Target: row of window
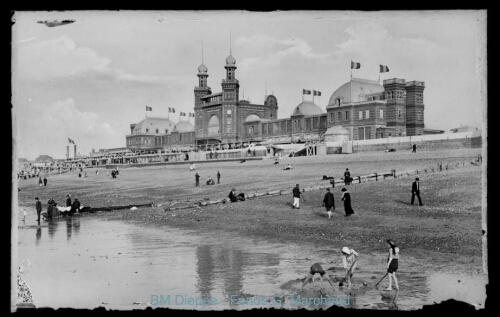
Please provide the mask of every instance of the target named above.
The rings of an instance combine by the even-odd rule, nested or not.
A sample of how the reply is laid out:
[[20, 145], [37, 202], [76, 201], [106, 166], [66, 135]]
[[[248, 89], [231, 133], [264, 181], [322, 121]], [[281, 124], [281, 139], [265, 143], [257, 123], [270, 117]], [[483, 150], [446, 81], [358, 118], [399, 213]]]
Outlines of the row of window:
[[[156, 130], [155, 128], [155, 133], [158, 134], [160, 130], [157, 128]], [[167, 134], [169, 130], [167, 129], [166, 128], [164, 133]], [[146, 133], [149, 133], [149, 128], [146, 128]], [[140, 131], [139, 132], [140, 134]]]

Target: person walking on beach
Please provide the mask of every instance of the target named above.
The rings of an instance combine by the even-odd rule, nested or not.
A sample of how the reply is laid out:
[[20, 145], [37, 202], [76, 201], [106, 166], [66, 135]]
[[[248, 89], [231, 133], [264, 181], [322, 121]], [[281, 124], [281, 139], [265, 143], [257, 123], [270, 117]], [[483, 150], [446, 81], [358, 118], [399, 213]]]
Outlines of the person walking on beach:
[[38, 198], [38, 197], [35, 198], [36, 206], [36, 210], [38, 218], [37, 221], [40, 221], [40, 217], [42, 210], [42, 205]]
[[413, 147], [412, 153], [416, 153], [416, 144], [413, 144], [412, 149]]
[[330, 192], [330, 188], [326, 188], [327, 191], [324, 197], [323, 204], [324, 208], [325, 207], [328, 214], [328, 219], [331, 219], [332, 215], [332, 209], [335, 210], [334, 196], [333, 193]]
[[309, 272], [307, 276], [305, 278], [302, 285], [301, 290], [302, 292], [305, 286], [311, 279], [313, 283], [313, 287], [315, 287], [315, 283], [314, 276], [316, 274], [320, 274], [321, 278], [322, 281], [324, 277], [327, 280], [333, 288], [334, 292], [335, 291], [335, 287], [333, 282], [323, 269], [320, 263], [314, 263], [311, 267]]
[[199, 181], [200, 177], [198, 173], [195, 174], [196, 186], [199, 186]]
[[293, 201], [292, 209], [300, 209], [299, 206], [300, 198], [302, 194], [299, 188], [299, 184], [296, 184], [292, 191], [293, 195], [294, 203]]
[[415, 194], [418, 198], [419, 204], [421, 206], [423, 205], [422, 202], [420, 195], [419, 178], [415, 178], [415, 180], [412, 184], [412, 188], [411, 192], [412, 192], [411, 204], [413, 205], [415, 198]]
[[393, 241], [389, 239], [387, 242], [388, 243], [390, 247], [389, 252], [389, 256], [387, 264], [387, 270], [389, 278], [389, 285], [387, 289], [385, 290], [392, 290], [392, 277], [394, 280], [396, 290], [397, 289], [399, 289], [398, 283], [397, 281], [396, 274], [395, 274], [398, 268], [399, 250], [399, 249]]
[[43, 182], [41, 176], [39, 179], [39, 186], [43, 186]]
[[47, 184], [47, 181], [46, 177], [44, 177], [43, 182], [44, 182], [44, 186], [48, 185]]
[[220, 184], [220, 176], [221, 176], [218, 170], [217, 173], [217, 183]]
[[349, 193], [346, 188], [342, 188], [342, 195], [341, 200], [344, 201], [344, 206], [346, 217], [351, 215], [355, 213], [354, 212], [351, 205], [351, 198]]
[[347, 247], [343, 247], [341, 251], [342, 253], [342, 260], [344, 268], [346, 273], [345, 277], [346, 281], [348, 284], [348, 290], [351, 286], [351, 279], [356, 268], [359, 255], [355, 250]]

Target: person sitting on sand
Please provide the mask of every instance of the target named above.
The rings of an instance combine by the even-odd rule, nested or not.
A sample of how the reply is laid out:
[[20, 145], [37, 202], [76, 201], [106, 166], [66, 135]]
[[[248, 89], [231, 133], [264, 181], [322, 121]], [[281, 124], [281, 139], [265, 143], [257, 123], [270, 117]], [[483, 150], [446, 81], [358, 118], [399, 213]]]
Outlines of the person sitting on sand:
[[387, 289], [385, 290], [392, 290], [392, 277], [394, 280], [396, 289], [400, 289], [399, 288], [396, 276], [396, 272], [398, 268], [399, 250], [399, 249], [393, 241], [389, 239], [387, 242], [388, 243], [390, 247], [389, 252], [389, 256], [387, 264], [387, 270], [389, 278], [389, 285]]
[[335, 291], [335, 287], [333, 282], [323, 269], [320, 263], [314, 263], [311, 267], [309, 272], [302, 284], [301, 291], [303, 291], [305, 285], [306, 285], [311, 279], [313, 283], [313, 287], [315, 287], [315, 282], [314, 277], [316, 273], [320, 274], [321, 278], [322, 281], [324, 277], [327, 280], [333, 288], [334, 292]]
[[214, 185], [215, 183], [215, 182], [211, 177], [210, 175], [207, 179], [206, 184], [209, 185]]
[[285, 170], [291, 170], [292, 168], [289, 163], [287, 166], [282, 169]]
[[234, 188], [232, 188], [231, 192], [229, 194], [229, 196], [228, 196], [231, 202], [236, 202], [238, 201], [238, 197], [235, 192], [236, 189]]
[[351, 285], [351, 279], [352, 277], [357, 264], [357, 257], [360, 255], [353, 249], [351, 249], [347, 247], [343, 247], [341, 251], [342, 253], [342, 260], [344, 268], [346, 272], [346, 278], [345, 276], [346, 281], [348, 284], [348, 289], [350, 289]]

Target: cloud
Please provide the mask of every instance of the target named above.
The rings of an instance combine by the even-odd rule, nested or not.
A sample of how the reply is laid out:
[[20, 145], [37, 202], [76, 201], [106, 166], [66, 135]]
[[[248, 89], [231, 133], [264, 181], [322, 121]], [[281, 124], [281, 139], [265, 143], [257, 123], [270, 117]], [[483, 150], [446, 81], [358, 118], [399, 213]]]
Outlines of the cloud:
[[18, 43], [23, 43], [31, 41], [37, 39], [37, 37], [32, 37], [30, 38], [18, 41]]
[[278, 67], [282, 65], [285, 59], [290, 58], [294, 58], [310, 60], [319, 59], [326, 59], [332, 54], [328, 53], [319, 54], [314, 52], [311, 46], [304, 40], [299, 38], [285, 39], [279, 39], [264, 35], [255, 35], [250, 37], [242, 37], [237, 40], [236, 44], [245, 48], [245, 51], [249, 53], [250, 56], [246, 57], [239, 63], [239, 67], [243, 70], [247, 70], [250, 69], [256, 65], [263, 67]]
[[76, 142], [80, 153], [88, 153], [92, 148], [99, 147], [114, 147], [118, 144], [123, 143], [124, 136], [121, 131], [117, 133], [111, 124], [109, 123], [112, 118], [103, 118], [99, 113], [82, 111], [78, 108], [74, 100], [70, 97], [69, 99], [57, 101], [48, 105], [30, 105], [23, 106], [17, 111], [18, 117], [18, 141], [19, 155], [24, 156], [35, 157], [40, 154], [59, 153], [58, 158], [62, 158], [65, 153], [65, 146], [69, 137]]
[[80, 47], [71, 39], [65, 36], [58, 37], [60, 38], [35, 43], [28, 45], [18, 47], [17, 61], [15, 69], [20, 79], [24, 79], [42, 81], [61, 78], [64, 79], [71, 77], [84, 77], [93, 76], [101, 80], [123, 82], [152, 84], [153, 85], [163, 84], [167, 81], [172, 81], [173, 78], [158, 76], [132, 74], [123, 69], [111, 67], [111, 62], [108, 58], [98, 55], [93, 49], [86, 47]]

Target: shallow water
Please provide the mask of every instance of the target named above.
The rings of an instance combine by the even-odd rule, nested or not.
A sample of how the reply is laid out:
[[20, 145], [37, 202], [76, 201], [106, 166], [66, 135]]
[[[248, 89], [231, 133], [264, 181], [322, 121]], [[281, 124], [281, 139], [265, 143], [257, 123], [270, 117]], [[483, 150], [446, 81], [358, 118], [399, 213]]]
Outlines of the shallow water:
[[[112, 309], [136, 309], [148, 306], [181, 309], [248, 309], [264, 307], [283, 307], [288, 309], [328, 307], [304, 303], [297, 299], [297, 295], [308, 298], [324, 297], [342, 299], [341, 306], [375, 309], [394, 309], [394, 298], [382, 297], [381, 290], [387, 286], [387, 279], [381, 282], [377, 290], [373, 286], [386, 272], [365, 269], [361, 265], [355, 273], [353, 280], [356, 295], [350, 295], [344, 287], [334, 293], [326, 281], [308, 284], [303, 293], [299, 293], [302, 279], [313, 262], [321, 262], [332, 276], [343, 276], [343, 270], [332, 264], [332, 255], [322, 258], [310, 250], [305, 250], [299, 245], [270, 243], [262, 239], [245, 238], [230, 232], [214, 236], [193, 231], [165, 227], [159, 228], [107, 220], [86, 215], [36, 222], [36, 216], [29, 212], [25, 221], [20, 220], [18, 250], [22, 276], [31, 289], [35, 306], [40, 307], [53, 307], [94, 308], [100, 306]], [[452, 298], [475, 304], [479, 307], [484, 307], [486, 278], [480, 275], [470, 276], [461, 276], [454, 274], [428, 274], [401, 271], [398, 275], [400, 286], [396, 301], [397, 308], [405, 310], [418, 309], [424, 305]], [[368, 285], [362, 286], [364, 280]]]

